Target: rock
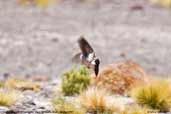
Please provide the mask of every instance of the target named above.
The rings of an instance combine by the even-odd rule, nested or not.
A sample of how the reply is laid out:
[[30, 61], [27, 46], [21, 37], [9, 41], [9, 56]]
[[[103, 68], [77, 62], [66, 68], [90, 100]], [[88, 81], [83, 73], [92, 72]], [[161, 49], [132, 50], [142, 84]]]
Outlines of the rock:
[[113, 96], [108, 96], [107, 99], [109, 107], [111, 103], [113, 105], [114, 105], [116, 109], [120, 111], [124, 111], [127, 106], [130, 106], [136, 103], [135, 100], [129, 97], [119, 96], [111, 95]]
[[144, 82], [148, 82], [149, 78], [148, 78], [146, 73], [143, 69], [142, 67], [135, 63], [131, 61], [124, 61], [122, 62], [118, 62], [111, 64], [110, 64], [106, 66], [101, 70], [100, 71], [98, 77], [92, 76], [93, 78], [92, 84], [97, 86], [100, 87], [107, 89], [115, 93], [122, 94], [123, 94], [127, 91], [135, 84], [140, 81]]
[[136, 103], [134, 99], [130, 97], [118, 96], [110, 96], [106, 99], [108, 99], [108, 101], [113, 102], [115, 104], [119, 103], [120, 104], [124, 105], [128, 105]]
[[30, 80], [37, 81], [41, 81], [39, 82], [43, 81], [47, 81], [51, 78], [49, 76], [43, 75], [33, 75], [29, 77], [32, 79]]
[[53, 109], [51, 103], [49, 102], [50, 100], [43, 98], [37, 98], [39, 99], [34, 99], [34, 103], [36, 104], [36, 108], [37, 107], [41, 110], [52, 110]]
[[0, 113], [4, 113], [10, 110], [9, 108], [4, 106], [0, 106]]

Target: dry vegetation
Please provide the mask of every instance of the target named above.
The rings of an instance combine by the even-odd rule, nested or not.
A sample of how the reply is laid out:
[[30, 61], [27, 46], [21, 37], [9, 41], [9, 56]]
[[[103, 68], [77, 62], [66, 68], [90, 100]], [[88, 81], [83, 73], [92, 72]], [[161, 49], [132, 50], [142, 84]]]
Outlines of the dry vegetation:
[[52, 104], [54, 108], [55, 111], [59, 113], [66, 113], [66, 112], [70, 114], [85, 114], [85, 110], [82, 108], [78, 106], [74, 105], [74, 104], [67, 101], [63, 98], [62, 97], [58, 97], [52, 100]]
[[[63, 1], [65, 0], [17, 0], [17, 3], [23, 5], [33, 5], [42, 7], [46, 7], [51, 4], [55, 4]], [[171, 0], [148, 0], [149, 2], [150, 3], [156, 6], [162, 6], [160, 7], [170, 8], [171, 6]], [[93, 3], [97, 1], [95, 0], [78, 0], [78, 2], [84, 2]]]
[[[130, 61], [125, 61], [127, 62], [117, 63], [113, 64], [106, 67], [100, 72], [99, 77], [95, 78], [91, 78], [88, 69], [82, 65], [80, 68], [73, 68], [72, 70], [68, 71], [62, 75], [62, 85], [57, 85], [63, 87], [64, 95], [73, 95], [74, 101], [69, 101], [64, 98], [68, 96], [57, 97], [51, 100], [51, 104], [56, 112], [71, 112], [71, 114], [83, 114], [87, 113], [96, 114], [114, 114], [112, 113], [121, 114], [146, 114], [150, 111], [153, 112], [158, 113], [158, 111], [162, 112], [166, 112], [170, 111], [171, 105], [171, 86], [169, 80], [158, 79], [154, 79], [148, 80], [147, 75], [140, 66]], [[8, 78], [5, 82], [1, 84], [0, 99], [0, 106], [10, 106], [15, 105], [16, 102], [21, 99], [21, 92], [25, 90], [37, 91], [40, 90], [40, 85], [35, 82], [25, 80], [21, 79], [12, 78]], [[123, 97], [127, 97], [122, 94], [128, 92], [131, 98], [136, 100], [133, 104], [127, 104], [117, 103], [113, 100], [117, 99], [117, 92]], [[13, 89], [15, 89], [22, 91], [20, 92]], [[92, 81], [93, 85], [89, 83]], [[101, 84], [99, 87], [99, 82]], [[96, 81], [96, 83], [93, 82]], [[59, 95], [59, 93], [56, 94]]]
[[145, 84], [134, 87], [131, 92], [131, 96], [135, 98], [136, 98], [137, 103], [138, 103], [143, 106], [149, 107], [149, 108], [158, 110], [162, 112], [165, 112], [170, 111], [171, 105], [171, 87], [170, 83], [166, 80], [156, 80], [158, 81], [154, 80], [156, 81], [152, 81], [148, 84]]
[[[84, 113], [98, 114], [147, 114], [149, 111], [158, 113], [158, 111], [162, 112], [166, 112], [170, 111], [171, 105], [171, 86], [169, 80], [157, 79], [148, 79], [146, 74], [140, 66], [132, 62], [128, 61], [127, 62], [117, 63], [109, 65], [102, 70], [97, 78], [98, 79], [90, 78], [89, 72], [87, 68], [82, 66], [79, 68], [74, 68], [68, 71], [62, 75], [62, 85], [57, 85], [63, 87], [63, 93], [61, 97], [59, 97], [59, 93], [57, 93], [57, 97], [51, 100], [51, 104], [56, 112], [71, 112], [71, 114], [86, 114]], [[36, 91], [40, 90], [40, 86], [37, 83], [20, 79], [12, 78], [8, 78], [5, 82], [1, 84], [0, 99], [0, 105], [5, 106], [9, 106], [14, 105], [20, 98], [22, 90], [27, 90]], [[121, 98], [128, 98], [129, 97], [123, 95], [126, 91], [131, 98], [136, 100], [132, 104], [116, 103], [115, 99], [116, 101], [119, 92]], [[72, 98], [75, 100], [67, 100], [64, 98]], [[92, 80], [93, 85], [88, 83]], [[19, 92], [13, 89], [19, 90]], [[93, 82], [96, 81], [96, 83]]]
[[91, 87], [89, 88], [79, 96], [79, 97], [81, 104], [87, 111], [87, 112], [98, 113], [106, 113], [110, 114], [108, 113], [112, 114], [115, 110], [116, 112], [116, 108], [109, 104], [109, 103], [107, 99], [108, 95], [109, 96], [108, 92], [102, 89], [100, 89], [95, 87]]
[[40, 85], [38, 83], [26, 80], [14, 78], [10, 78], [5, 82], [4, 86], [8, 88], [10, 88], [22, 90], [28, 90], [39, 91], [40, 89]]
[[137, 64], [133, 62], [129, 61], [124, 61], [126, 62], [120, 62], [112, 64], [109, 65], [103, 68], [100, 72], [98, 77], [93, 79], [92, 83], [97, 86], [100, 87], [107, 89], [115, 93], [123, 94], [131, 88], [131, 86], [141, 81], [147, 82], [148, 80], [148, 79], [144, 70]]
[[[17, 0], [17, 3], [21, 5], [28, 6], [28, 5], [32, 5], [40, 7], [46, 7], [53, 4], [57, 4], [65, 0]], [[91, 3], [95, 2], [97, 0], [78, 0], [78, 2]]]
[[[79, 68], [74, 68], [70, 70], [65, 72], [62, 77], [60, 85], [63, 95], [62, 97], [58, 97], [59, 93], [57, 93], [56, 98], [51, 100], [51, 104], [56, 112], [63, 113], [70, 112], [70, 114], [83, 114], [87, 113], [98, 114], [148, 114], [148, 111], [156, 112], [155, 114], [159, 112], [169, 112], [171, 108], [171, 84], [169, 80], [159, 79], [149, 79], [149, 75], [145, 72], [143, 68], [137, 64], [131, 61], [123, 61], [121, 62], [116, 62], [112, 64], [106, 66], [100, 70], [98, 77], [92, 75], [91, 77], [87, 68], [82, 66]], [[21, 98], [23, 91], [27, 90], [32, 91], [39, 92], [41, 91], [40, 84], [35, 82], [24, 79], [13, 78], [9, 78], [4, 82], [0, 81], [0, 106], [5, 106], [9, 107], [16, 104]], [[17, 0], [19, 4], [24, 5], [31, 5], [35, 6], [46, 7], [50, 4], [62, 1], [63, 0]], [[126, 98], [131, 98], [136, 100], [133, 104], [123, 104], [111, 102], [113, 100], [112, 97], [117, 99], [117, 95]], [[171, 7], [171, 0], [148, 0], [153, 4], [164, 7], [169, 8]], [[65, 99], [66, 97], [75, 98], [73, 99], [80, 102], [72, 102]], [[98, 0], [77, 0], [83, 2], [93, 2]], [[123, 107], [122, 109], [118, 107]], [[116, 106], [121, 105], [123, 106]]]
[[150, 1], [152, 4], [164, 7], [169, 8], [171, 7], [171, 0], [150, 0]]
[[[143, 108], [137, 105], [133, 105], [135, 106], [128, 107], [124, 110], [119, 113], [122, 114], [148, 114], [148, 113], [150, 110], [146, 108]], [[153, 110], [153, 112], [154, 112], [154, 111]], [[157, 113], [156, 112], [156, 114], [157, 114]]]
[[59, 0], [17, 0], [17, 3], [21, 5], [33, 5], [42, 7], [46, 7], [51, 4], [53, 4], [61, 1]]
[[21, 93], [20, 92], [15, 90], [1, 89], [0, 92], [0, 106], [9, 106], [14, 105], [17, 101], [18, 100], [20, 99], [21, 95]]
[[[135, 63], [130, 61], [125, 61], [127, 62], [122, 62], [116, 63], [109, 65], [100, 71], [100, 73], [98, 77], [92, 76], [94, 77], [90, 79], [92, 83], [82, 91], [78, 92], [79, 96], [75, 96], [75, 99], [79, 100], [81, 104], [77, 103], [77, 104], [83, 108], [80, 109], [84, 109], [84, 111], [94, 114], [114, 114], [112, 113], [121, 114], [146, 114], [149, 112], [154, 112], [157, 114], [158, 111], [162, 112], [166, 112], [170, 111], [171, 105], [170, 101], [171, 101], [170, 97], [171, 93], [171, 87], [168, 81], [169, 80], [155, 79], [149, 79], [148, 76], [143, 69], [139, 65]], [[134, 103], [130, 105], [125, 104], [125, 105], [118, 103], [118, 105], [122, 105], [123, 106], [118, 106], [114, 103], [116, 102], [111, 102], [112, 100], [112, 95], [115, 95], [119, 93], [121, 96], [126, 97], [122, 94], [126, 92], [133, 98], [131, 99], [135, 99]], [[87, 72], [83, 67], [79, 69], [75, 69], [76, 73], [71, 72], [67, 72], [68, 77], [72, 75], [72, 80], [78, 79], [76, 78], [82, 79], [79, 72], [85, 71], [84, 72], [84, 74], [90, 75]], [[72, 82], [71, 80], [66, 83]], [[84, 80], [80, 82], [84, 83]], [[76, 75], [78, 76], [73, 76], [74, 75], [72, 74]], [[81, 81], [77, 81], [75, 82], [79, 82]]]

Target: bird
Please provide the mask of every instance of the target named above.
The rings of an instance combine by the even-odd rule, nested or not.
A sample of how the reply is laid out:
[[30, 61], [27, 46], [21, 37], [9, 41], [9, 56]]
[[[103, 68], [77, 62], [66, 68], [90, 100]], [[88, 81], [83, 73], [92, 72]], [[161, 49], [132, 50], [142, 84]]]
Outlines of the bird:
[[84, 65], [88, 68], [94, 70], [95, 75], [98, 76], [99, 70], [100, 61], [99, 58], [97, 58], [95, 53], [92, 47], [91, 46], [83, 36], [81, 36], [78, 40], [78, 42], [81, 52], [76, 54], [73, 58], [73, 59], [74, 62], [78, 62]]

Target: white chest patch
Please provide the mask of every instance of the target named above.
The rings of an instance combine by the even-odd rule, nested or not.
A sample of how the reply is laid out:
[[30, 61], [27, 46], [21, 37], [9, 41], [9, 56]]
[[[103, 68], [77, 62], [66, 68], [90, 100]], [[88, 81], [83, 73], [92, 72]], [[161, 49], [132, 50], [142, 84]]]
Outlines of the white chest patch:
[[81, 61], [83, 57], [83, 56], [81, 53], [80, 58]]
[[87, 60], [90, 61], [92, 61], [94, 58], [94, 53], [90, 53], [88, 56]]
[[91, 64], [95, 65], [96, 64], [94, 59], [91, 63]]

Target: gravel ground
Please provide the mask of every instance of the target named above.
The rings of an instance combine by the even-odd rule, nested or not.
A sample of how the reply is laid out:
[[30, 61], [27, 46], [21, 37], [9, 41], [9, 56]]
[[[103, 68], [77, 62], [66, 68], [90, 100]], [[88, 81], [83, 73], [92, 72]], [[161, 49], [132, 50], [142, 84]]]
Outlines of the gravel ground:
[[[0, 75], [8, 73], [15, 75], [24, 75], [29, 74], [37, 75], [58, 76], [65, 70], [72, 66], [71, 57], [78, 51], [77, 40], [79, 36], [84, 35], [94, 48], [101, 61], [101, 66], [119, 60], [130, 59], [137, 62], [145, 68], [149, 73], [166, 76], [171, 74], [171, 57], [170, 59], [171, 51], [171, 38], [169, 38], [171, 35], [171, 14], [170, 9], [165, 9], [153, 6], [148, 3], [147, 0], [99, 0], [94, 3], [84, 3], [77, 0], [64, 0], [63, 2], [44, 9], [32, 6], [20, 6], [14, 2], [16, 0], [0, 0], [0, 71]], [[143, 7], [135, 9], [137, 8], [133, 7], [139, 5]]]

